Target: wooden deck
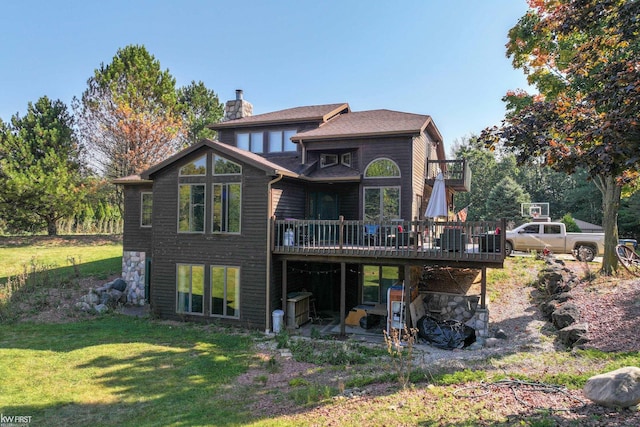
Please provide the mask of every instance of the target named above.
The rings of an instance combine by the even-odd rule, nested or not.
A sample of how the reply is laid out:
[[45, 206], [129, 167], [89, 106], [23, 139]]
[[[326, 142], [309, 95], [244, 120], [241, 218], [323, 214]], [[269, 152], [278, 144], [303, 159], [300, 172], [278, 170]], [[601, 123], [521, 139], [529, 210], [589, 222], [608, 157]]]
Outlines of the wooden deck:
[[381, 223], [339, 220], [333, 221], [303, 220], [292, 219], [278, 220], [273, 219], [272, 224], [272, 253], [291, 260], [308, 260], [315, 257], [317, 261], [346, 262], [384, 262], [392, 264], [444, 264], [452, 266], [460, 266], [502, 268], [504, 260], [504, 233], [495, 234], [497, 228], [505, 230], [504, 221], [458, 222], [410, 221], [397, 220]]

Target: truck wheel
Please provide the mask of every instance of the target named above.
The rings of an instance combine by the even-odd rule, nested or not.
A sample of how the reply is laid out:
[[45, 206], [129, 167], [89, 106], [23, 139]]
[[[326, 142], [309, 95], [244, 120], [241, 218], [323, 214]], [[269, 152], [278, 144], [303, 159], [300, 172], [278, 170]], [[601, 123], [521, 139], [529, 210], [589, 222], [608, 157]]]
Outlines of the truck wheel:
[[513, 251], [513, 247], [511, 243], [512, 242], [506, 241], [505, 244], [505, 256], [509, 256], [511, 255]]
[[578, 261], [585, 262], [589, 262], [593, 261], [596, 255], [596, 253], [593, 247], [589, 246], [579, 246], [576, 252], [575, 251], [575, 256]]

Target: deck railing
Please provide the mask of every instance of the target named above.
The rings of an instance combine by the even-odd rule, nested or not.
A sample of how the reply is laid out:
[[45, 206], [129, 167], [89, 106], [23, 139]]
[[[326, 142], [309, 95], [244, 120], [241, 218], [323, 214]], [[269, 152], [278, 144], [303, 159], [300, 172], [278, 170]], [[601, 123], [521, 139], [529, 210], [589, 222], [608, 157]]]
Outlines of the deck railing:
[[504, 234], [498, 230], [504, 230], [504, 221], [484, 221], [448, 222], [425, 220], [416, 220], [410, 221], [396, 220], [379, 223], [351, 220], [304, 220], [290, 219], [280, 220], [272, 219], [272, 251], [277, 254], [293, 254], [403, 258], [445, 260], [485, 261], [489, 263], [502, 263], [504, 259]]
[[432, 187], [439, 172], [443, 173], [446, 186], [450, 187], [457, 191], [470, 191], [471, 179], [471, 171], [466, 160], [428, 160], [427, 162], [426, 183]]

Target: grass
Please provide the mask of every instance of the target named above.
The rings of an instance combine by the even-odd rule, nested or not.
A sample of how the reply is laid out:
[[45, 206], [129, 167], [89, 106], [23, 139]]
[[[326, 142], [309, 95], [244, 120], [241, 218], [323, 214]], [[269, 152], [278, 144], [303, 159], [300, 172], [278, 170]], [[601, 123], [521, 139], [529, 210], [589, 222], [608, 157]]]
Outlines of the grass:
[[188, 325], [175, 326], [113, 315], [89, 321], [56, 325], [20, 323], [4, 329], [0, 334], [0, 406], [4, 415], [27, 415], [32, 417], [32, 425], [65, 426], [85, 425], [118, 426], [191, 425], [207, 422], [211, 425], [239, 425], [250, 417], [243, 409], [243, 402], [225, 399], [227, 384], [246, 369], [251, 355], [249, 338], [238, 335], [214, 332], [202, 326]]
[[117, 242], [107, 242], [99, 245], [89, 243], [81, 245], [61, 245], [40, 244], [25, 246], [18, 246], [0, 245], [0, 285], [6, 283], [9, 277], [22, 274], [33, 265], [46, 266], [50, 276], [56, 280], [67, 280], [72, 277], [79, 275], [83, 277], [91, 276], [101, 279], [105, 279], [110, 276], [121, 271], [122, 244]]
[[[455, 363], [448, 367], [418, 366], [410, 373], [410, 385], [404, 389], [398, 382], [383, 344], [378, 348], [357, 343], [316, 339], [298, 341], [284, 332], [272, 340], [273, 347], [289, 348], [295, 360], [316, 364], [315, 368], [292, 378], [275, 390], [269, 389], [271, 375], [283, 370], [287, 362], [271, 357], [257, 364], [253, 344], [267, 339], [209, 326], [163, 322], [112, 315], [59, 324], [0, 322], [0, 411], [5, 416], [32, 416], [31, 425], [66, 426], [166, 426], [212, 425], [217, 426], [384, 425], [511, 425], [496, 412], [502, 403], [491, 399], [463, 399], [455, 394], [460, 388], [511, 378], [562, 385], [574, 390], [581, 388], [590, 376], [624, 366], [640, 366], [640, 355], [636, 353], [605, 353], [597, 351], [530, 353], [526, 351], [485, 359]], [[0, 245], [0, 280], [14, 274], [15, 262], [38, 270], [29, 299], [45, 286], [58, 286], [61, 281], [71, 283], [87, 276], [106, 277], [120, 270], [121, 244], [109, 243], [95, 247], [62, 241], [55, 245]], [[501, 298], [500, 291], [507, 286], [519, 286], [533, 279], [539, 262], [532, 257], [512, 257], [506, 261], [505, 270], [489, 270], [488, 289], [493, 298]], [[264, 394], [273, 394], [275, 404], [288, 405], [284, 415], [268, 419], [251, 411], [251, 403]], [[523, 425], [555, 425], [553, 414], [525, 409], [519, 415]], [[363, 399], [336, 399], [345, 389], [377, 387], [384, 384], [389, 386]], [[237, 387], [233, 384], [250, 366], [262, 368], [249, 386]], [[10, 301], [15, 305], [27, 301], [26, 297]], [[339, 382], [328, 383], [322, 379], [337, 377]], [[82, 260], [66, 265], [69, 257]], [[563, 369], [547, 370], [551, 365]]]

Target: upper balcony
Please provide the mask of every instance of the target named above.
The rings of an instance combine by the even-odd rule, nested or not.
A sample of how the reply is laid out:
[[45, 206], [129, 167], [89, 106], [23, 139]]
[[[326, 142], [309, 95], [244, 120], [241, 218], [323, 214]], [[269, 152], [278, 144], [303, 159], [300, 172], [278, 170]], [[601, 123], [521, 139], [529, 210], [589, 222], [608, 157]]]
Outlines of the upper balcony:
[[457, 192], [466, 192], [470, 191], [471, 179], [471, 173], [466, 160], [427, 160], [427, 171], [425, 183], [433, 188], [438, 172], [442, 172], [445, 180], [445, 186]]
[[335, 262], [380, 262], [407, 263], [438, 263], [453, 266], [464, 266], [502, 268], [504, 260], [504, 233], [496, 233], [497, 228], [505, 230], [504, 221], [446, 222], [426, 220], [412, 221], [396, 220], [380, 223], [339, 220], [273, 220], [271, 222], [271, 247], [274, 254], [283, 255], [290, 259], [313, 259]]

